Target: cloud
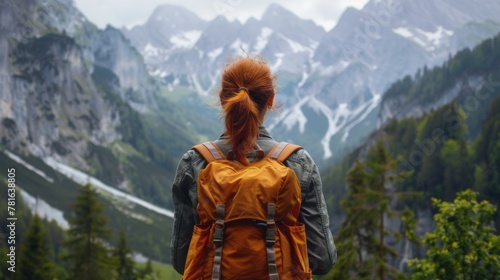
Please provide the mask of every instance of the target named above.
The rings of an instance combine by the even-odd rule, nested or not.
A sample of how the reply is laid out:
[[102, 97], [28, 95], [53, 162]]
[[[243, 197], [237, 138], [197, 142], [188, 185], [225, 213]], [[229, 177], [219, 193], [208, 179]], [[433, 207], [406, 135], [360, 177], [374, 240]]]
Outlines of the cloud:
[[244, 1], [240, 0], [195, 0], [191, 1], [179, 0], [74, 0], [76, 5], [84, 14], [88, 19], [96, 24], [100, 27], [110, 24], [116, 27], [131, 27], [131, 26], [144, 23], [152, 13], [157, 6], [163, 4], [169, 4], [182, 6], [192, 11], [204, 19], [210, 20], [217, 16], [222, 14], [231, 20], [237, 19], [244, 23], [250, 17], [260, 18], [270, 3], [277, 3], [296, 14], [301, 18], [310, 19], [323, 26], [327, 30], [332, 28], [346, 7], [351, 6], [361, 9], [369, 0], [341, 0], [337, 1], [325, 0], [311, 0], [307, 1], [299, 0], [276, 0], [272, 2], [265, 0]]

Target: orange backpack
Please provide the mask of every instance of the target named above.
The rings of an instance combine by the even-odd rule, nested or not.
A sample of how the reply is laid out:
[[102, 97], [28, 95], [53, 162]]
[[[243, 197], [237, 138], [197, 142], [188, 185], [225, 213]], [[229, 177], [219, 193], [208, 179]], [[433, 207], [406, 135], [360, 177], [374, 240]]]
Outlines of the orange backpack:
[[294, 171], [282, 163], [289, 155], [301, 147], [283, 142], [279, 143], [264, 157], [264, 152], [260, 149], [256, 151], [257, 159], [247, 166], [226, 158], [214, 142], [207, 142], [193, 147], [207, 160], [208, 164], [198, 175], [198, 203], [197, 207], [200, 223], [195, 225], [187, 257], [183, 280], [197, 279], [236, 279], [240, 280], [247, 279], [312, 279], [307, 253], [305, 227], [297, 221], [301, 202], [301, 190], [299, 181]]

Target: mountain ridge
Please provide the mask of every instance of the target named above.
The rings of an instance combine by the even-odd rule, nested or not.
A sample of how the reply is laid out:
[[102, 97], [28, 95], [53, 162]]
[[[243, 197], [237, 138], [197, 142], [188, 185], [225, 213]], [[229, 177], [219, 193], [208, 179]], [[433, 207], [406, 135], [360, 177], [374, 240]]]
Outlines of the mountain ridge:
[[[360, 132], [359, 126], [376, 127], [375, 111], [365, 117], [359, 113], [362, 105], [369, 101], [376, 102], [382, 93], [393, 81], [426, 65], [431, 66], [441, 63], [452, 53], [466, 46], [471, 46], [500, 30], [500, 24], [487, 25], [479, 22], [474, 30], [463, 27], [473, 21], [494, 20], [492, 11], [500, 11], [500, 6], [490, 1], [488, 5], [478, 6], [462, 2], [456, 5], [447, 0], [430, 3], [403, 1], [371, 1], [367, 3], [363, 9], [347, 8], [334, 28], [327, 32], [310, 20], [301, 19], [278, 4], [268, 6], [261, 19], [250, 18], [243, 25], [240, 21], [225, 22], [226, 33], [222, 34], [200, 30], [198, 41], [189, 48], [163, 49], [161, 56], [149, 55], [140, 48], [141, 43], [131, 41], [137, 46], [139, 51], [147, 56], [146, 63], [151, 71], [174, 77], [184, 87], [205, 96], [216, 89], [216, 80], [228, 56], [245, 55], [242, 50], [248, 53], [258, 53], [267, 59], [272, 67], [280, 75], [278, 99], [289, 116], [267, 120], [277, 137], [300, 143], [313, 152], [315, 158], [327, 159], [343, 150], [344, 145], [358, 141], [368, 135]], [[323, 118], [330, 120], [321, 129], [324, 134], [315, 134], [322, 140], [313, 142], [298, 122], [302, 117], [305, 121], [304, 125], [309, 126]], [[315, 110], [320, 113], [309, 114], [307, 107], [316, 108], [311, 95], [327, 104], [329, 110]], [[454, 21], [444, 12], [451, 9], [460, 17]], [[335, 115], [345, 111], [338, 110], [341, 104], [346, 104], [350, 114]], [[473, 9], [475, 16], [463, 16], [467, 9]], [[339, 129], [335, 120], [345, 120]], [[295, 106], [297, 100], [304, 100], [301, 107]], [[483, 6], [492, 9], [480, 14]], [[378, 105], [370, 108], [377, 111]], [[470, 34], [478, 34], [474, 39]], [[326, 131], [337, 131], [332, 134]]]

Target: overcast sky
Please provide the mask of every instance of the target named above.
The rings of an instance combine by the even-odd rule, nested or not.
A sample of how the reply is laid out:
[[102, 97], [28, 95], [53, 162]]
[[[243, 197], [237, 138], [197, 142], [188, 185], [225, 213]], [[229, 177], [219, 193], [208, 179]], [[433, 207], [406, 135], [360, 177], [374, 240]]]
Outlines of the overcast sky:
[[278, 3], [282, 6], [298, 15], [299, 17], [314, 20], [317, 24], [321, 25], [328, 31], [335, 25], [338, 19], [347, 6], [351, 6], [361, 9], [369, 0], [276, 0], [272, 1], [258, 0], [249, 1], [239, 0], [139, 0], [74, 0], [77, 6], [89, 20], [101, 27], [110, 24], [117, 28], [128, 27], [144, 23], [151, 14], [156, 6], [163, 4], [171, 4], [185, 7], [197, 14], [202, 18], [208, 20], [212, 19], [218, 15], [224, 15], [231, 20], [238, 18], [241, 22], [245, 22], [249, 17], [254, 17], [260, 19], [266, 8], [272, 3]]

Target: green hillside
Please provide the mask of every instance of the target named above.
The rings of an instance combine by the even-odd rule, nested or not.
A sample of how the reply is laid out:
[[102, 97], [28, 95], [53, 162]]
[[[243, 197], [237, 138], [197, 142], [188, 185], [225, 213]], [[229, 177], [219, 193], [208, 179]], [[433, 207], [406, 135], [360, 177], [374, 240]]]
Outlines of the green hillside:
[[[345, 197], [347, 190], [344, 174], [351, 168], [356, 159], [364, 159], [368, 150], [378, 138], [382, 139], [393, 157], [402, 160], [397, 170], [413, 172], [403, 182], [397, 185], [397, 190], [422, 192], [424, 196], [414, 201], [414, 205], [424, 209], [431, 206], [431, 197], [447, 200], [453, 199], [456, 193], [470, 187], [479, 192], [479, 199], [487, 199], [496, 205], [500, 205], [500, 62], [500, 34], [496, 37], [486, 40], [472, 50], [466, 49], [458, 53], [441, 66], [430, 70], [425, 68], [413, 77], [408, 76], [394, 83], [383, 97], [384, 102], [398, 100], [398, 106], [409, 106], [424, 107], [443, 96], [446, 91], [455, 86], [460, 86], [458, 97], [450, 103], [422, 116], [398, 120], [391, 120], [381, 129], [374, 132], [365, 143], [343, 159], [342, 163], [335, 166], [324, 176], [324, 190], [329, 208], [334, 215], [342, 215], [342, 210], [339, 201]], [[460, 83], [470, 77], [481, 79], [477, 86], [471, 87]], [[500, 230], [500, 216], [496, 214], [496, 228]]]
[[[169, 253], [172, 219], [142, 207], [104, 194], [98, 200], [104, 204], [104, 213], [109, 219], [109, 226], [115, 233], [121, 228], [126, 229], [132, 249], [150, 258], [167, 263], [169, 262]], [[8, 157], [5, 153], [0, 152], [0, 168], [5, 171], [8, 168], [16, 168], [16, 174], [17, 186], [27, 192], [32, 196], [41, 198], [53, 207], [63, 212], [66, 220], [71, 216], [71, 210], [70, 206], [73, 202], [77, 192], [81, 187], [73, 181], [61, 174], [55, 171], [38, 158], [31, 157], [22, 159], [44, 173], [54, 181], [50, 183], [44, 178]], [[1, 178], [0, 183], [2, 188], [2, 192], [6, 193], [6, 183], [4, 178]], [[8, 214], [3, 210], [2, 217]], [[116, 240], [110, 240], [112, 245]], [[18, 232], [25, 232], [21, 228]]]

